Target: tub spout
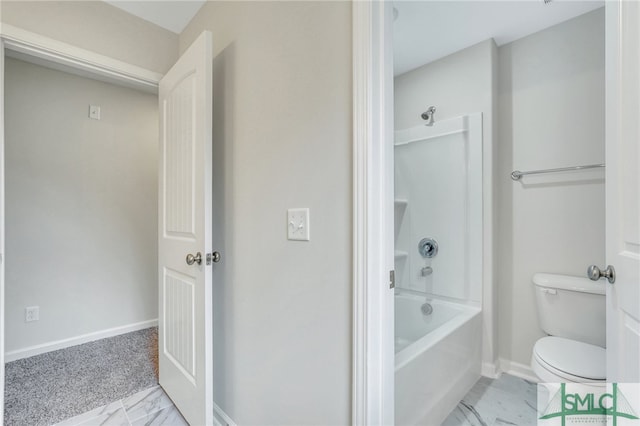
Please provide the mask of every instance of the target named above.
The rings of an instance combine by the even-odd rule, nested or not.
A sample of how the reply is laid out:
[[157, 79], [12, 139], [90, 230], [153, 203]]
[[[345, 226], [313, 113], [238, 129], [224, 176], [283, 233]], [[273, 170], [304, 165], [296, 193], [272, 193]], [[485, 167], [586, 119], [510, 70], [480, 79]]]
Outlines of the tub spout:
[[432, 267], [426, 266], [421, 269], [421, 276], [427, 276], [432, 274], [433, 272], [433, 271]]

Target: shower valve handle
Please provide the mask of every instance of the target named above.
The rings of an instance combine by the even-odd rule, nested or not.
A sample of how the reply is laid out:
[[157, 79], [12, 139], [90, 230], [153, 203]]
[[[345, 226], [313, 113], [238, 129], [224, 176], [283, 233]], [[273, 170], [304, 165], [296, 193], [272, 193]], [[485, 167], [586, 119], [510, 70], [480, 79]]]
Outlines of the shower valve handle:
[[418, 245], [418, 250], [422, 257], [427, 258], [432, 258], [436, 256], [438, 252], [439, 247], [437, 242], [434, 238], [428, 237], [421, 240]]

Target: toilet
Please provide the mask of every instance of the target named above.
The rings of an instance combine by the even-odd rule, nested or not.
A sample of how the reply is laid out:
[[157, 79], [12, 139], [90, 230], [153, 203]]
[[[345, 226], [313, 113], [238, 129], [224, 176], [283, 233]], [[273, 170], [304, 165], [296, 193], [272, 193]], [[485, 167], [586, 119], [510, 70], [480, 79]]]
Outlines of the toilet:
[[574, 382], [585, 383], [604, 383], [606, 379], [606, 322], [605, 287], [603, 283], [580, 277], [542, 273], [536, 273], [533, 278], [539, 325], [548, 336], [540, 339], [534, 345], [531, 362], [532, 369], [542, 382], [549, 383]]

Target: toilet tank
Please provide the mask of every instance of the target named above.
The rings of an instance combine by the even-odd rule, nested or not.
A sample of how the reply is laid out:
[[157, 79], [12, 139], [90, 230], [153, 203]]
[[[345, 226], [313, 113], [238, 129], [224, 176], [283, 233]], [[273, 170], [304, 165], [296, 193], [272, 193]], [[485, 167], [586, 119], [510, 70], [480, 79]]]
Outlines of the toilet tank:
[[587, 278], [555, 274], [537, 273], [533, 277], [538, 317], [539, 324], [544, 332], [552, 336], [563, 337], [603, 347], [606, 347], [606, 325], [605, 280], [592, 281]]

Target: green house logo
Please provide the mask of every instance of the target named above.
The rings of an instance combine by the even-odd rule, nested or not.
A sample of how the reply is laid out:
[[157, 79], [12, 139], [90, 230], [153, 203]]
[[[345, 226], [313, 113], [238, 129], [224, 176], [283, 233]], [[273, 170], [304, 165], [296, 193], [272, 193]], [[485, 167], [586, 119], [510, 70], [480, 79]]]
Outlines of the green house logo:
[[555, 418], [560, 418], [562, 426], [565, 426], [567, 417], [580, 416], [587, 416], [592, 420], [596, 417], [603, 421], [614, 426], [617, 426], [618, 418], [624, 418], [634, 420], [639, 420], [631, 405], [619, 389], [617, 384], [613, 383], [611, 392], [577, 392], [573, 393], [568, 391], [565, 383], [561, 383], [559, 391], [552, 398], [539, 419], [544, 420]]

